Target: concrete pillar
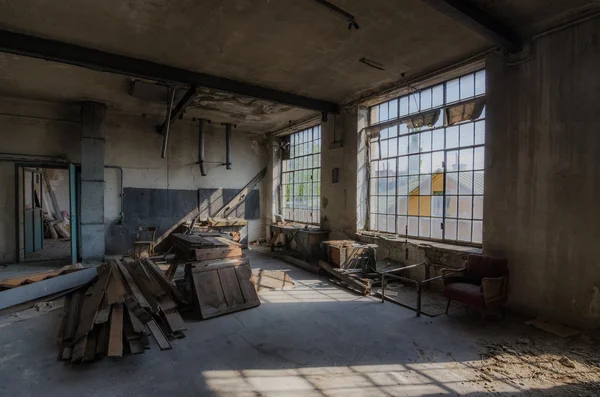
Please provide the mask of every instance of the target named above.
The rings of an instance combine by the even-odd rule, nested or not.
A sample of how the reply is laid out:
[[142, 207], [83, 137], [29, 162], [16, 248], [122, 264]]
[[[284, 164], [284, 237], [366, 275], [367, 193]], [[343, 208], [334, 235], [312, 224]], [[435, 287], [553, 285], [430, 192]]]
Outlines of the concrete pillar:
[[81, 142], [81, 206], [80, 210], [81, 230], [81, 255], [84, 262], [103, 260], [105, 251], [104, 202], [104, 160], [105, 148], [104, 129], [106, 114], [106, 106], [100, 103], [90, 102], [84, 102], [81, 106], [81, 123], [82, 127]]
[[[366, 121], [366, 109], [353, 107], [343, 109], [339, 115], [329, 115], [328, 121], [321, 124], [322, 139], [321, 172], [321, 227], [331, 231], [329, 239], [354, 239], [357, 230], [364, 228], [366, 217], [366, 147], [364, 137], [364, 129]], [[334, 180], [334, 174], [337, 174], [337, 181]]]

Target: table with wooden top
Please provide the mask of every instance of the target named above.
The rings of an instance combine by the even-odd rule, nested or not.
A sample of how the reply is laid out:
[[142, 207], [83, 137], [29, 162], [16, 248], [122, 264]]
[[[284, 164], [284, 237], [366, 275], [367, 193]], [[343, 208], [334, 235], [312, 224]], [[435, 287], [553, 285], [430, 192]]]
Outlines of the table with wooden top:
[[283, 235], [285, 239], [283, 247], [287, 250], [294, 250], [292, 247], [292, 240], [295, 244], [295, 251], [298, 251], [306, 262], [316, 261], [321, 258], [321, 242], [326, 241], [329, 237], [329, 231], [313, 227], [307, 227], [300, 225], [284, 225], [270, 224], [271, 237], [270, 248], [272, 253], [277, 246], [275, 245], [279, 236]]

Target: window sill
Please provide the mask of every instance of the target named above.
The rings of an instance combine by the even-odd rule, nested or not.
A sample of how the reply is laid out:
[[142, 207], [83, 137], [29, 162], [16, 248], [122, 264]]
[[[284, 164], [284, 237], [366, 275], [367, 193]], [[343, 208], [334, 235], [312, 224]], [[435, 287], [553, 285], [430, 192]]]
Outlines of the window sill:
[[359, 231], [356, 236], [362, 236], [372, 238], [380, 239], [391, 242], [397, 242], [402, 243], [407, 242], [418, 247], [431, 247], [442, 250], [460, 253], [465, 253], [482, 254], [482, 247], [462, 245], [426, 240], [402, 237], [397, 235], [366, 231]]

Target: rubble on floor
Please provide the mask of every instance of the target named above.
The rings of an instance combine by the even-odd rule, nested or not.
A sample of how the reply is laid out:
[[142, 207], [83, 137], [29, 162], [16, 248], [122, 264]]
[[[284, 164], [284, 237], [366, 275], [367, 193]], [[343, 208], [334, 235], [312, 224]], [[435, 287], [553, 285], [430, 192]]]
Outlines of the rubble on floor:
[[480, 344], [483, 348], [480, 361], [475, 363], [474, 367], [480, 380], [488, 390], [492, 389], [495, 382], [503, 382], [519, 387], [542, 389], [563, 385], [568, 385], [572, 388], [581, 388], [579, 396], [600, 396], [600, 351], [592, 349], [587, 345], [579, 345], [568, 340], [561, 343], [547, 338], [538, 340], [530, 337], [522, 337], [511, 341], [505, 341], [490, 343], [482, 340]]
[[187, 306], [184, 298], [165, 277], [152, 261], [145, 259], [134, 261], [126, 257], [124, 260], [112, 260], [107, 264], [98, 267], [98, 276], [93, 282], [77, 289], [65, 297], [64, 312], [57, 339], [60, 359], [72, 362], [89, 362], [106, 357], [121, 357], [125, 354], [139, 354], [149, 347], [149, 334], [155, 339], [161, 350], [171, 349], [170, 339], [184, 337], [183, 331], [187, 329], [177, 309]]

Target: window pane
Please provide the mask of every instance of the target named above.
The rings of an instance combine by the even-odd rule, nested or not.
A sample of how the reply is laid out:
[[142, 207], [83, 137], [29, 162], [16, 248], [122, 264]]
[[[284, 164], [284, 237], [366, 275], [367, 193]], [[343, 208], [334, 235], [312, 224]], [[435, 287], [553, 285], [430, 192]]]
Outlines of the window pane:
[[407, 195], [408, 193], [408, 177], [404, 176], [400, 176], [397, 180], [397, 191], [398, 195]]
[[473, 218], [476, 219], [482, 219], [483, 217], [483, 196], [474, 196], [473, 199]]
[[370, 198], [369, 207], [371, 215], [372, 214], [377, 213], [378, 208], [377, 207], [377, 196], [373, 196], [373, 194]]
[[461, 124], [459, 128], [460, 130], [460, 146], [463, 147], [468, 146], [472, 146], [474, 143], [474, 136], [473, 123], [468, 122], [470, 123], [462, 124]]
[[433, 131], [433, 137], [432, 150], [437, 150], [444, 149], [444, 129], [438, 129]]
[[459, 170], [463, 171], [464, 170], [473, 170], [473, 149], [462, 149], [461, 151], [460, 149], [459, 159], [460, 163]]
[[418, 153], [420, 148], [419, 141], [419, 134], [413, 134], [415, 135], [411, 135], [408, 137], [409, 141], [409, 153], [411, 154]]
[[398, 140], [397, 138], [393, 138], [388, 141], [388, 155], [391, 157], [396, 157], [398, 154]]
[[400, 124], [398, 127], [398, 134], [401, 135], [405, 135], [409, 133], [409, 130], [407, 125], [405, 124]]
[[482, 243], [482, 222], [480, 221], [474, 221], [473, 223], [472, 236], [472, 242], [475, 243]]
[[479, 121], [474, 124], [475, 132], [475, 144], [484, 144], [485, 140], [485, 120], [481, 121]]
[[484, 70], [477, 72], [475, 75], [475, 95], [481, 95], [485, 93], [485, 84], [486, 86], [485, 79], [485, 70]]
[[423, 174], [427, 174], [431, 173], [431, 155], [432, 154], [429, 153], [425, 154], [421, 154], [420, 159], [420, 173]]
[[420, 196], [419, 211], [419, 215], [422, 216], [430, 216], [431, 214], [431, 196]]
[[454, 148], [459, 146], [459, 127], [457, 126], [452, 126], [454, 127], [450, 127], [446, 128], [446, 148]]
[[446, 83], [446, 103], [450, 103], [453, 102], [458, 101], [460, 96], [459, 93], [459, 81], [460, 80], [456, 79], [450, 81]]
[[440, 195], [434, 195], [433, 197], [432, 195], [431, 214], [433, 216], [442, 217], [443, 215], [443, 203], [444, 197]]
[[475, 89], [474, 84], [475, 84], [474, 80], [474, 76], [475, 75], [472, 74], [465, 76], [460, 79], [460, 96], [461, 100], [466, 99], [467, 99], [474, 96], [474, 91]]
[[458, 197], [456, 196], [447, 196], [445, 197], [446, 207], [446, 217], [456, 218], [457, 216], [457, 205]]
[[388, 176], [396, 176], [397, 174], [396, 170], [397, 164], [397, 159], [394, 158], [392, 159], [387, 160], [387, 164]]
[[409, 176], [409, 194], [417, 194], [419, 193], [415, 190], [419, 187], [419, 182], [420, 182], [418, 174], [413, 176]]
[[424, 237], [430, 237], [430, 231], [431, 219], [428, 217], [423, 217], [425, 218], [420, 218], [419, 223], [419, 236]]
[[450, 240], [456, 240], [457, 234], [456, 235], [457, 225], [457, 221], [455, 220], [450, 219], [446, 219], [444, 223], [444, 238]]
[[468, 242], [472, 241], [471, 240], [471, 221], [463, 220], [458, 220], [458, 240]]
[[398, 234], [406, 234], [407, 230], [407, 217], [405, 216], [398, 216], [397, 219], [397, 224], [396, 229]]
[[383, 140], [381, 141], [380, 142], [380, 148], [381, 158], [387, 158], [389, 154], [388, 153], [388, 142], [387, 140]]
[[432, 218], [431, 221], [431, 238], [439, 239], [443, 239], [442, 226], [441, 228], [442, 222], [442, 218]]
[[[375, 231], [378, 230], [377, 225], [377, 221], [376, 223], [377, 217], [374, 215], [369, 218], [369, 230]], [[288, 215], [286, 218], [287, 219], [291, 219]]]
[[419, 194], [422, 195], [431, 195], [431, 174], [426, 174], [428, 175], [421, 175], [420, 178], [420, 190]]
[[415, 195], [410, 195], [412, 196], [408, 196], [408, 215], [412, 215], [417, 216], [419, 213], [419, 196]]
[[389, 120], [394, 119], [398, 117], [398, 100], [396, 99], [389, 102], [388, 112]]
[[444, 95], [443, 88], [443, 84], [440, 84], [440, 85], [433, 87], [432, 94], [432, 106], [434, 107], [438, 107], [442, 105], [443, 105], [443, 93]]
[[387, 121], [389, 117], [388, 116], [388, 104], [386, 103], [382, 103], [384, 104], [379, 105], [379, 112], [380, 112], [379, 116], [379, 120], [380, 122]]
[[414, 236], [418, 236], [418, 218], [416, 217], [409, 217], [408, 220], [408, 235]]
[[443, 172], [444, 152], [442, 151], [438, 151], [440, 152], [433, 152], [432, 155], [432, 166], [431, 168], [433, 173]]
[[431, 151], [431, 131], [425, 131], [420, 134], [420, 144], [421, 152], [426, 152]]
[[449, 194], [457, 194], [458, 192], [458, 174], [456, 173], [447, 173], [446, 176], [446, 193]]
[[431, 109], [432, 105], [432, 90], [430, 89], [426, 89], [422, 91], [421, 92], [421, 111]]
[[395, 233], [396, 229], [395, 228], [395, 215], [388, 215], [386, 218], [386, 227], [387, 225], [386, 231], [391, 233]]
[[385, 214], [387, 210], [387, 196], [379, 196], [377, 197], [378, 205], [378, 211], [376, 211], [380, 214]]
[[389, 138], [389, 129], [387, 128], [385, 128], [380, 131], [380, 137], [378, 137], [382, 140], [386, 140], [385, 139]]
[[472, 200], [472, 196], [468, 196], [464, 197], [459, 197], [458, 204], [458, 217], [461, 218], [466, 218], [471, 219], [472, 215], [472, 208], [473, 204]]
[[414, 174], [418, 174], [420, 169], [420, 164], [419, 155], [412, 155], [408, 157], [409, 159], [409, 174], [413, 175]]
[[408, 138], [407, 136], [403, 136], [399, 138], [398, 137], [399, 147], [398, 154], [401, 155], [409, 154], [408, 153]]
[[378, 229], [376, 230], [382, 231], [386, 231], [386, 226], [387, 228], [386, 221], [386, 215], [382, 215], [381, 214], [377, 215], [377, 223]]
[[474, 194], [484, 194], [484, 172], [482, 171], [478, 171], [474, 172]]
[[409, 97], [409, 110], [410, 114], [416, 113], [420, 111], [420, 96], [419, 92], [415, 92], [417, 93], [410, 94]]
[[395, 214], [396, 210], [395, 204], [396, 206], [396, 200], [395, 196], [388, 196], [387, 199], [387, 204], [386, 213], [389, 214]]
[[405, 157], [399, 157], [398, 160], [398, 175], [408, 175], [408, 156], [403, 156]]
[[397, 200], [397, 214], [400, 215], [406, 215], [408, 210], [408, 197], [404, 196], [399, 196]]
[[404, 116], [409, 114], [409, 105], [408, 107], [409, 101], [407, 96], [400, 98], [400, 116]]
[[474, 149], [474, 169], [476, 170], [480, 170], [484, 168], [484, 147], [478, 147]]
[[387, 180], [387, 190], [386, 194], [390, 194], [395, 195], [396, 189], [396, 178], [394, 177], [388, 177]]
[[459, 175], [459, 195], [468, 195], [473, 194], [473, 172], [460, 172]]

